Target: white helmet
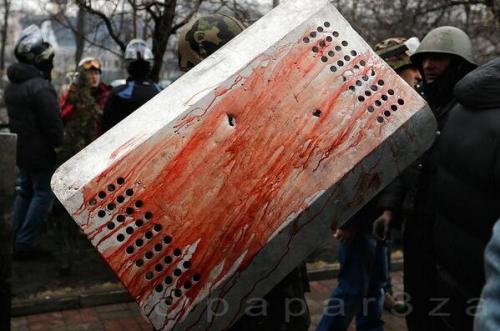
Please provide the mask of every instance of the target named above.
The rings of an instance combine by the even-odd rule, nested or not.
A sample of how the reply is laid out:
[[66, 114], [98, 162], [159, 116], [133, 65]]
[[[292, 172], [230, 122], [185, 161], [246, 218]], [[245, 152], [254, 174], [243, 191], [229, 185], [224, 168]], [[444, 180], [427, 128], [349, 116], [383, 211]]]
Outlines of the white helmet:
[[153, 54], [151, 50], [147, 45], [145, 41], [141, 39], [132, 39], [128, 44], [125, 51], [125, 61], [130, 62], [141, 60], [148, 62], [152, 65], [154, 58]]

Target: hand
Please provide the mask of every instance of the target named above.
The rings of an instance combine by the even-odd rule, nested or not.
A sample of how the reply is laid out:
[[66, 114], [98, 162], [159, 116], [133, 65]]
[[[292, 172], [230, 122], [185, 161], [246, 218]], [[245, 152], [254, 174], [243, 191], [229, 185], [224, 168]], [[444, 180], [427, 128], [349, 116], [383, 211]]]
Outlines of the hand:
[[334, 238], [340, 241], [345, 244], [351, 242], [354, 236], [355, 232], [354, 230], [350, 229], [345, 229], [339, 228], [335, 231], [334, 236]]
[[381, 240], [386, 240], [389, 229], [389, 226], [392, 219], [392, 212], [388, 210], [386, 210], [374, 221], [373, 225], [372, 232], [376, 239]]

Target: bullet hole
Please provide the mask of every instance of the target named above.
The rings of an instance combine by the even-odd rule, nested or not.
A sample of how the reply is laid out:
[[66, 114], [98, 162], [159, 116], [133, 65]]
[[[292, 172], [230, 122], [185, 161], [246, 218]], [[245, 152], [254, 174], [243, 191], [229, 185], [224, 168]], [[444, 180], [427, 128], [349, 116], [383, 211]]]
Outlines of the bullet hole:
[[97, 202], [96, 199], [92, 199], [89, 201], [89, 205], [94, 206], [92, 205], [96, 205]]
[[98, 216], [101, 218], [105, 217], [106, 215], [105, 211], [103, 210], [99, 210], [98, 212]]
[[106, 197], [106, 193], [104, 191], [100, 191], [98, 194], [98, 197], [102, 199], [104, 199]]
[[344, 65], [344, 62], [340, 60], [338, 62], [337, 60], [337, 64], [340, 68], [341, 67]]
[[339, 36], [339, 32], [335, 31], [331, 34], [335, 37], [338, 37]]
[[364, 81], [368, 81], [369, 77], [367, 76], [362, 76], [362, 78]]
[[388, 91], [389, 96], [390, 95], [394, 95], [394, 90], [390, 89]]
[[365, 90], [365, 95], [369, 97], [369, 95], [370, 97], [372, 93], [368, 90], [366, 92]]
[[323, 40], [322, 39], [319, 43], [320, 47], [325, 47], [326, 45], [325, 41]]
[[404, 104], [404, 100], [402, 99], [398, 99], [398, 101], [397, 101], [399, 105], [403, 105]]
[[141, 227], [143, 225], [143, 221], [141, 219], [137, 219], [135, 222], [135, 224], [137, 227]]
[[331, 24], [329, 23], [331, 22], [326, 21], [325, 23], [324, 21], [324, 26], [328, 28], [328, 26], [329, 28]]
[[309, 43], [310, 41], [311, 40], [307, 37], [304, 37], [303, 40], [304, 43]]
[[234, 127], [235, 125], [235, 117], [233, 115], [229, 114], [227, 114], [227, 118], [229, 126]]
[[328, 54], [330, 57], [334, 57], [335, 56], [335, 52], [332, 50], [331, 49], [328, 53]]
[[383, 86], [384, 85], [384, 81], [383, 80], [379, 80], [377, 83], [379, 84], [377, 85]]
[[315, 46], [313, 48], [312, 46], [312, 50], [315, 54], [316, 53], [319, 51], [319, 48]]
[[165, 244], [170, 244], [172, 241], [172, 237], [167, 235], [168, 236], [165, 236], [163, 240]]
[[340, 51], [343, 49], [341, 47], [337, 45], [336, 47], [335, 45], [335, 50], [339, 52]]
[[179, 277], [182, 273], [182, 271], [180, 269], [176, 268], [173, 273], [175, 275], [173, 276]]
[[363, 83], [359, 80], [357, 80], [356, 83], [357, 86], [361, 86], [362, 84]]
[[377, 91], [378, 89], [379, 88], [375, 85], [373, 85], [370, 87], [373, 91]]
[[127, 197], [128, 196], [132, 196], [134, 193], [133, 189], [127, 189], [126, 192]]
[[172, 261], [173, 260], [171, 256], [166, 256], [164, 259], [165, 264], [170, 264]]
[[183, 267], [186, 269], [189, 269], [191, 265], [192, 264], [188, 261], [184, 261], [183, 263]]
[[169, 276], [167, 276], [164, 281], [167, 285], [172, 283], [173, 279]]
[[359, 70], [361, 68], [357, 65], [353, 65], [355, 66], [353, 67], [355, 70]]
[[154, 236], [153, 235], [151, 231], [149, 231], [145, 233], [145, 237], [148, 239], [150, 239]]
[[145, 257], [148, 259], [151, 259], [153, 257], [153, 253], [150, 251], [149, 251], [145, 253]]
[[391, 105], [391, 110], [393, 111], [397, 111], [398, 109], [399, 108], [395, 105]]
[[120, 243], [121, 242], [124, 241], [125, 237], [123, 234], [118, 234], [117, 239]]
[[125, 218], [125, 216], [123, 215], [118, 215], [117, 218], [116, 218], [119, 223], [120, 223], [124, 222]]
[[181, 297], [182, 295], [182, 291], [180, 289], [176, 289], [174, 292], [174, 295], [177, 297]]
[[115, 224], [113, 222], [109, 222], [107, 225], [107, 227], [110, 231], [111, 230], [115, 228]]
[[349, 90], [353, 91], [354, 92], [355, 91], [355, 87], [351, 85], [350, 87], [349, 85]]
[[160, 252], [162, 248], [162, 245], [161, 244], [157, 244], [154, 246], [154, 250], [157, 252]]
[[192, 278], [194, 282], [199, 282], [201, 279], [201, 275], [197, 273], [195, 274], [194, 274]]
[[388, 117], [391, 115], [391, 112], [387, 110], [385, 112], [384, 110], [384, 114], [387, 118]]
[[183, 285], [183, 287], [187, 290], [188, 290], [192, 287], [192, 283], [190, 281], [186, 281]]
[[373, 106], [369, 106], [367, 109], [369, 113], [370, 111], [370, 113], [374, 111], [374, 107]]
[[136, 208], [141, 208], [143, 205], [143, 201], [141, 200], [137, 200], [135, 203]]
[[310, 34], [311, 37], [314, 38], [318, 35], [317, 34], [315, 31], [312, 31]]
[[323, 32], [324, 31], [323, 27], [319, 26], [318, 28], [317, 26], [317, 31], [319, 32]]
[[365, 100], [364, 96], [358, 96], [358, 101], [362, 102], [366, 101]]
[[345, 55], [344, 57], [345, 61], [349, 61], [351, 59], [349, 55]]
[[321, 59], [322, 62], [327, 62], [328, 61], [328, 57], [324, 56], [322, 56]]
[[327, 36], [326, 39], [327, 42], [332, 42], [333, 40], [334, 39], [330, 36]]
[[126, 232], [127, 234], [131, 234], [135, 231], [134, 230], [133, 228], [129, 226], [129, 227], [126, 228]]
[[376, 106], [379, 107], [382, 105], [381, 101], [380, 100], [376, 100], [375, 103]]
[[377, 117], [377, 122], [382, 123], [384, 122], [384, 118], [380, 116]]
[[182, 252], [181, 249], [177, 248], [173, 251], [174, 256], [178, 256], [177, 257], [181, 255]]
[[357, 54], [358, 53], [354, 50], [352, 50], [351, 53], [352, 56], [356, 56]]
[[122, 185], [124, 184], [125, 180], [123, 177], [119, 177], [117, 180], [117, 184]]
[[336, 72], [337, 70], [337, 68], [336, 67], [332, 65], [330, 68], [330, 69], [332, 72]]
[[146, 218], [144, 219], [150, 220], [153, 216], [153, 214], [152, 213], [148, 211], [149, 212], [146, 212], [144, 216]]
[[137, 259], [135, 263], [137, 267], [142, 267], [144, 265], [144, 261], [141, 259]]
[[126, 212], [128, 215], [132, 215], [134, 213], [134, 209], [132, 207], [128, 207], [126, 208]]
[[342, 46], [344, 46], [344, 47], [348, 46], [348, 42], [344, 40], [344, 41], [341, 42]]
[[322, 112], [318, 109], [317, 109], [313, 112], [313, 116], [318, 117], [320, 117]]
[[366, 64], [367, 63], [363, 60], [362, 60], [358, 63], [362, 66], [365, 66]]
[[173, 298], [169, 296], [167, 298], [166, 296], [165, 303], [167, 305], [172, 305], [173, 301]]
[[155, 291], [159, 293], [163, 291], [163, 285], [159, 284], [155, 286]]
[[132, 254], [134, 252], [134, 248], [131, 246], [130, 246], [126, 248], [126, 252], [129, 254]]
[[114, 203], [109, 203], [107, 206], [108, 209], [110, 210], [114, 210], [116, 206]]
[[155, 265], [155, 269], [157, 272], [161, 272], [163, 270], [163, 266], [161, 264], [157, 264]]
[[109, 192], [113, 192], [115, 189], [115, 185], [111, 184], [109, 184], [107, 188]]
[[141, 247], [144, 243], [145, 242], [141, 239], [137, 239], [135, 243], [137, 247]]
[[384, 94], [384, 95], [381, 96], [381, 98], [383, 101], [387, 101], [388, 100], [388, 96]]
[[375, 76], [375, 71], [373, 70], [371, 70], [371, 76]]
[[119, 203], [123, 203], [125, 200], [125, 198], [121, 195], [120, 194], [117, 198], [117, 202]]
[[146, 273], [145, 276], [146, 279], [149, 280], [153, 279], [154, 275], [153, 272], [150, 271]]

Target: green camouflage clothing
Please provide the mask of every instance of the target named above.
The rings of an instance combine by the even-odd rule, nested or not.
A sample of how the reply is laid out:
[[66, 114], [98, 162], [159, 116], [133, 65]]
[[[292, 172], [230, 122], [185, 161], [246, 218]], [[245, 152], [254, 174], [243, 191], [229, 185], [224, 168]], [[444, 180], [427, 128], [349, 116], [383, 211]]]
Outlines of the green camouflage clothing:
[[199, 63], [241, 32], [244, 28], [243, 24], [234, 18], [220, 14], [205, 15], [198, 18], [185, 25], [181, 30], [178, 47], [179, 62], [180, 70], [187, 71]]

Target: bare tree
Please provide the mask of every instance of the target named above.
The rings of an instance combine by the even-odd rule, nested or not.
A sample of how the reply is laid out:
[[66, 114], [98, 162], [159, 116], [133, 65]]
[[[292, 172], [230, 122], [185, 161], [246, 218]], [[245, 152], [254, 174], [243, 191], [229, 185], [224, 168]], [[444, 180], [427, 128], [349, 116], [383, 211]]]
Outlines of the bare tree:
[[11, 5], [11, 0], [3, 0], [3, 19], [0, 38], [0, 76], [3, 76], [3, 74], [5, 70], [5, 52], [7, 41], [9, 22], [8, 22]]

